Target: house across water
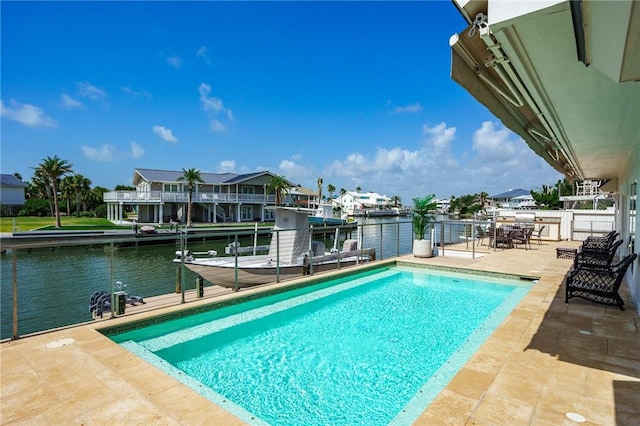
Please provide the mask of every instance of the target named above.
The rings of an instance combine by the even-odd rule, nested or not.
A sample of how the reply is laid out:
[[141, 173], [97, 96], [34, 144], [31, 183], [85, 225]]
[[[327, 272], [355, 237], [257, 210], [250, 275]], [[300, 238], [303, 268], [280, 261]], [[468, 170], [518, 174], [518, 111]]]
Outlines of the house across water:
[[[200, 173], [204, 183], [196, 183], [192, 196], [193, 207], [192, 212], [192, 219], [199, 222], [216, 223], [220, 222], [273, 221], [273, 212], [266, 208], [275, 205], [275, 194], [268, 191], [268, 184], [275, 175], [267, 171], [247, 174], [223, 173]], [[186, 221], [187, 203], [187, 182], [179, 178], [184, 174], [180, 171], [145, 169], [134, 169], [133, 183], [136, 189], [129, 191], [113, 191], [104, 193], [104, 200], [107, 205], [107, 219], [118, 222], [123, 220], [125, 210], [130, 209], [138, 210], [138, 222], [155, 223], [161, 224], [173, 221]], [[284, 195], [283, 204], [306, 207], [317, 204], [317, 195], [309, 191], [301, 191], [297, 185], [290, 183], [290, 190]]]

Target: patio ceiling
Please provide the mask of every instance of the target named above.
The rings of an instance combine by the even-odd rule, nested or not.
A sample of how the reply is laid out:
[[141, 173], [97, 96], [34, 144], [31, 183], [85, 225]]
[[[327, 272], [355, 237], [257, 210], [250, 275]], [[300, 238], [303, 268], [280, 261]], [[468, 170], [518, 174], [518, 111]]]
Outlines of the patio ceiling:
[[[569, 179], [615, 179], [623, 174], [633, 147], [640, 143], [640, 4], [632, 1], [615, 1], [572, 2], [554, 0], [531, 2], [488, 0], [477, 1], [453, 0], [470, 25], [449, 39], [452, 50], [452, 78], [464, 87], [508, 127], [523, 138], [534, 151]], [[485, 18], [476, 17], [481, 12]]]

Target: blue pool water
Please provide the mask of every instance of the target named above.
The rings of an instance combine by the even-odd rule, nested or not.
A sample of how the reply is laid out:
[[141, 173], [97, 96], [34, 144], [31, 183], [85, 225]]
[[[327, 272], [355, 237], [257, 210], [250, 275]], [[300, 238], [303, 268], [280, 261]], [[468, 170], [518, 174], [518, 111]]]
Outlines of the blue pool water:
[[368, 425], [409, 424], [414, 421], [527, 292], [531, 284], [460, 274], [397, 267], [327, 282], [319, 285], [110, 336], [115, 341], [175, 377], [248, 423], [280, 425]]

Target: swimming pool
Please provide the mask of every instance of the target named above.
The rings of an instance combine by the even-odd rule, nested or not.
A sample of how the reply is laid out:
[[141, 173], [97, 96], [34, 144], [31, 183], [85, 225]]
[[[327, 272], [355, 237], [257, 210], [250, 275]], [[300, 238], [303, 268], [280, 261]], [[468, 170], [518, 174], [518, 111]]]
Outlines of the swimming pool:
[[248, 423], [277, 425], [354, 424], [382, 425], [412, 423], [529, 290], [531, 283], [397, 266], [372, 273], [365, 273], [329, 281], [308, 287], [110, 336], [113, 340], [179, 380]]

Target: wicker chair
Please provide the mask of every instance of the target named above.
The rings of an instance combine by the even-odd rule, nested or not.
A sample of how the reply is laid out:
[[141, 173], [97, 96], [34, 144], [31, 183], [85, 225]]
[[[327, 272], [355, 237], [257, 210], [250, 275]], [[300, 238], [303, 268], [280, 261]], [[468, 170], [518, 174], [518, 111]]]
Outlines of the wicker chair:
[[570, 272], [565, 282], [566, 292], [565, 302], [569, 304], [569, 299], [573, 297], [579, 297], [597, 303], [616, 306], [623, 310], [624, 302], [618, 292], [626, 271], [629, 266], [636, 259], [637, 254], [633, 253], [625, 257], [623, 260], [616, 264], [608, 266], [603, 266], [588, 264], [581, 264], [577, 268]]
[[609, 266], [613, 261], [615, 255], [618, 248], [623, 242], [622, 240], [617, 240], [609, 247], [601, 250], [591, 249], [583, 249], [577, 253], [574, 259], [574, 269], [578, 267], [581, 264], [588, 264], [605, 266]]
[[619, 233], [615, 231], [612, 231], [602, 237], [598, 237], [590, 236], [584, 241], [582, 245], [581, 250], [597, 250], [608, 249], [615, 241]]

